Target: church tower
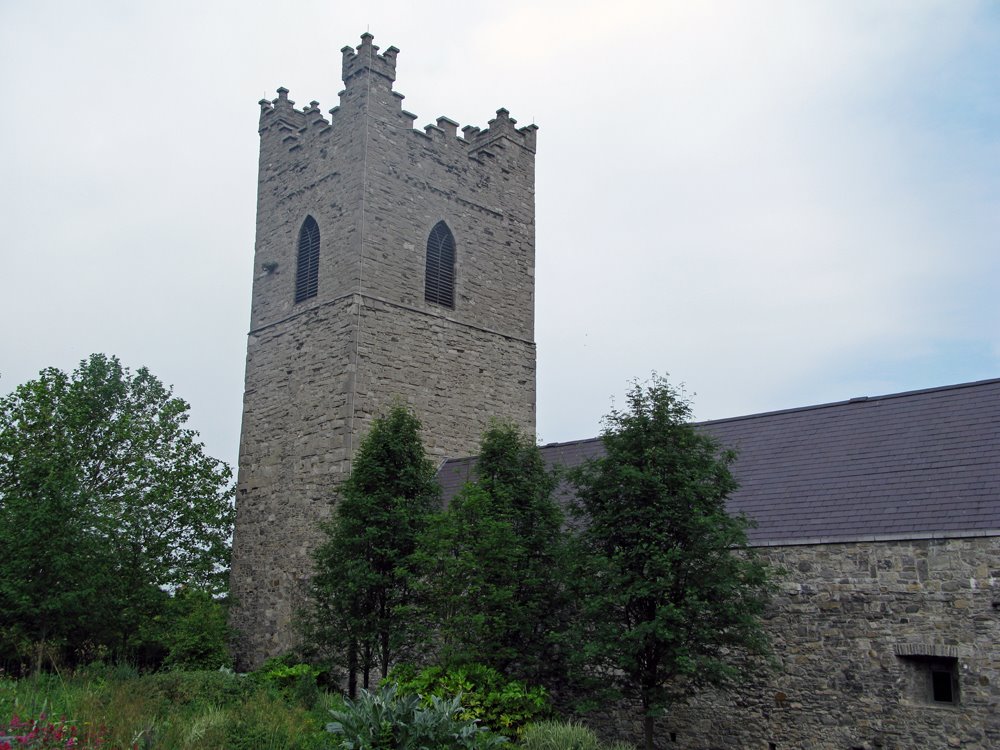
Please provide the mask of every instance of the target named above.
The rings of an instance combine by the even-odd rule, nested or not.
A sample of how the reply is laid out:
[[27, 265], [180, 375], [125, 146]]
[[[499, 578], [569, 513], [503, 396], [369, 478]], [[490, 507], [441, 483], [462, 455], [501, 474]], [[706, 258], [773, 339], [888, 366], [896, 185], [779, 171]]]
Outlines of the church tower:
[[371, 420], [397, 400], [410, 406], [422, 421], [424, 443], [434, 460], [473, 454], [491, 416], [511, 419], [532, 435], [535, 427], [534, 262], [534, 125], [520, 128], [503, 108], [484, 130], [442, 118], [418, 131], [393, 88], [398, 50], [391, 46], [382, 54], [366, 32], [357, 48], [344, 47], [341, 103], [325, 116], [316, 100], [300, 111], [281, 87], [275, 101], [261, 100], [259, 181], [251, 317], [248, 343], [232, 569], [233, 617], [240, 668], [249, 668], [293, 646], [292, 618], [302, 599], [319, 533], [316, 524], [330, 515], [338, 483], [350, 473], [352, 455]]

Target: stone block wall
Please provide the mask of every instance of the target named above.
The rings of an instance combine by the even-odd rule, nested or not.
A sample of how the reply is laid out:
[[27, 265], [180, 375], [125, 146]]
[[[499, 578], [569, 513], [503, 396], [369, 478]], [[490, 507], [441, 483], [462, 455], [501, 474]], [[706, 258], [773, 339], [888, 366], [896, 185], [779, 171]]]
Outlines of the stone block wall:
[[[731, 694], [703, 694], [657, 722], [661, 747], [707, 750], [902, 750], [956, 748], [983, 750], [1000, 746], [1000, 537], [942, 539], [776, 547], [762, 550], [770, 560], [788, 571], [766, 620], [780, 668], [750, 682]], [[931, 667], [954, 670], [954, 703], [933, 701]], [[614, 733], [642, 738], [638, 716], [621, 711]]]
[[[425, 444], [434, 459], [474, 454], [490, 417], [511, 419], [532, 435], [535, 428], [534, 265], [534, 125], [519, 129], [503, 109], [485, 130], [468, 126], [459, 137], [456, 123], [443, 117], [421, 131], [413, 129], [414, 116], [401, 109], [402, 96], [393, 90], [397, 49], [380, 54], [367, 33], [358, 48], [344, 48], [341, 104], [324, 116], [317, 101], [297, 110], [284, 88], [273, 101], [261, 101], [257, 231], [237, 497], [232, 577], [238, 666], [247, 668], [294, 645], [292, 619], [310, 575], [310, 553], [318, 541], [317, 523], [331, 514], [338, 484], [349, 474], [351, 457], [373, 418], [398, 400], [410, 406], [423, 423]], [[451, 309], [424, 300], [426, 248], [431, 227], [443, 219], [455, 237], [455, 305]], [[298, 234], [307, 215], [316, 220], [320, 234], [318, 294], [295, 303]]]

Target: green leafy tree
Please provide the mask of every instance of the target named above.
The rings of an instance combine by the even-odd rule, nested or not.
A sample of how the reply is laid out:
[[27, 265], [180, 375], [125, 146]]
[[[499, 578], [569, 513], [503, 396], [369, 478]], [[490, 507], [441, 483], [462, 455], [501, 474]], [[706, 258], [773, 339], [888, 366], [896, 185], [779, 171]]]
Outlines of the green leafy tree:
[[232, 659], [227, 648], [232, 635], [227, 620], [227, 612], [224, 604], [204, 590], [185, 587], [176, 591], [169, 603], [165, 618], [166, 632], [162, 639], [167, 652], [163, 661], [163, 667], [193, 670], [202, 669], [215, 669], [232, 666]]
[[125, 655], [140, 626], [163, 602], [162, 589], [191, 584], [216, 592], [224, 585], [233, 512], [230, 468], [205, 454], [195, 432], [185, 427], [188, 406], [144, 368], [132, 373], [115, 358], [95, 353], [70, 375], [52, 367], [0, 400], [0, 550], [0, 608], [9, 624], [4, 633], [6, 643], [31, 643], [37, 669], [45, 655], [78, 653], [99, 645]]
[[580, 550], [581, 655], [604, 676], [616, 680], [625, 692], [638, 698], [643, 709], [645, 748], [653, 748], [654, 719], [672, 704], [706, 685], [726, 686], [768, 651], [760, 620], [770, 589], [768, 570], [747, 548], [748, 519], [726, 513], [726, 499], [738, 486], [729, 468], [735, 457], [708, 435], [692, 426], [689, 402], [663, 379], [655, 376], [645, 387], [635, 382], [627, 397], [628, 410], [610, 412], [602, 435], [606, 456], [583, 466], [573, 476], [584, 521], [578, 539]]
[[334, 518], [323, 527], [326, 538], [314, 553], [315, 573], [312, 582], [312, 610], [306, 626], [307, 632], [347, 669], [350, 695], [355, 697], [359, 673], [365, 688], [369, 687], [371, 672], [377, 667], [384, 678], [391, 664], [416, 636], [409, 620], [398, 614], [411, 604], [415, 575], [410, 564], [417, 539], [440, 498], [433, 465], [427, 458], [419, 435], [420, 421], [405, 407], [397, 404], [386, 416], [375, 419], [355, 455], [350, 476], [341, 486]]
[[467, 483], [451, 502], [450, 507], [436, 518], [421, 541], [420, 554], [426, 604], [430, 612], [431, 630], [439, 634], [442, 660], [447, 664], [483, 663], [509, 675], [535, 681], [552, 680], [562, 664], [556, 638], [564, 629], [566, 597], [563, 578], [562, 513], [552, 497], [556, 479], [546, 468], [536, 444], [513, 424], [495, 422], [483, 435], [474, 481]]

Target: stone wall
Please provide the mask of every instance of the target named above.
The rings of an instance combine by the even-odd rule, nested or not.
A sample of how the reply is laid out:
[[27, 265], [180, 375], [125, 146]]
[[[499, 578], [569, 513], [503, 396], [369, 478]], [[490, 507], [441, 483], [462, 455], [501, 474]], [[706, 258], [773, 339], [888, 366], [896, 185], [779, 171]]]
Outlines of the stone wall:
[[[434, 459], [474, 454], [490, 417], [511, 419], [531, 435], [535, 428], [534, 265], [534, 127], [518, 128], [504, 109], [483, 129], [467, 127], [459, 137], [456, 123], [443, 117], [421, 131], [413, 129], [414, 116], [401, 109], [402, 96], [394, 91], [396, 49], [380, 54], [367, 33], [358, 49], [343, 49], [344, 92], [327, 119], [315, 101], [300, 111], [281, 88], [275, 101], [261, 101], [261, 142], [254, 275], [241, 442], [232, 577], [238, 665], [247, 668], [294, 645], [292, 619], [309, 577], [311, 552], [318, 539], [317, 522], [331, 514], [337, 484], [349, 474], [351, 457], [373, 419], [397, 400], [409, 405], [423, 422], [425, 444]], [[423, 299], [426, 246], [431, 228], [442, 219], [449, 225], [456, 243], [454, 308], [433, 304]], [[306, 216], [315, 218], [320, 232], [318, 292], [314, 298], [294, 302], [298, 235]]]
[[[788, 572], [766, 620], [780, 668], [728, 695], [704, 694], [657, 722], [662, 748], [793, 750], [960, 748], [983, 750], [1000, 746], [1000, 537], [977, 537], [960, 539], [870, 542], [768, 548], [761, 551]], [[934, 701], [932, 671], [954, 670], [954, 703]], [[636, 716], [619, 713], [615, 732], [639, 740], [642, 731]]]

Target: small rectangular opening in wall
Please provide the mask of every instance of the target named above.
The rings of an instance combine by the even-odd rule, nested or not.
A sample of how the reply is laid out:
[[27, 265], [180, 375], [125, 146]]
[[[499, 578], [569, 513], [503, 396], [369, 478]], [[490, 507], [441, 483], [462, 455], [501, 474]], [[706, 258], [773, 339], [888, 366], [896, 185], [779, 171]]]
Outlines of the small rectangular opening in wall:
[[907, 655], [898, 657], [904, 667], [903, 682], [903, 699], [908, 702], [927, 705], [954, 706], [959, 704], [959, 678], [958, 659], [954, 657], [919, 655]]
[[769, 742], [768, 745], [768, 750], [777, 750], [777, 744], [774, 742]]
[[931, 673], [932, 679], [932, 683], [933, 701], [941, 703], [954, 703], [953, 682], [953, 674], [949, 671], [938, 669], [932, 669]]

